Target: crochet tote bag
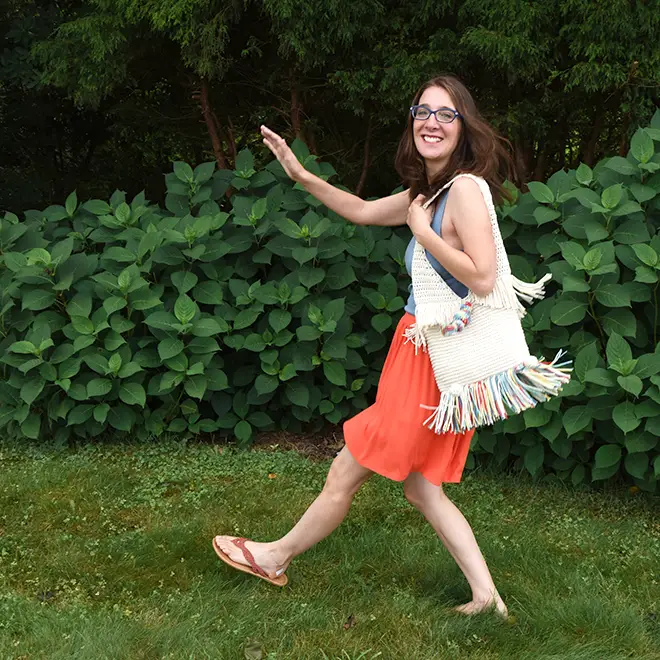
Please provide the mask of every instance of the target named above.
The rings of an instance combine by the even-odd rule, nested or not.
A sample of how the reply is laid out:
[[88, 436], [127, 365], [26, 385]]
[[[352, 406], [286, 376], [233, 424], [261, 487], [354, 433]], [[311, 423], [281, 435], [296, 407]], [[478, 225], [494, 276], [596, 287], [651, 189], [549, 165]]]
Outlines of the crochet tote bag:
[[424, 424], [436, 432], [462, 432], [490, 424], [533, 407], [557, 394], [570, 379], [570, 362], [559, 362], [565, 353], [561, 350], [551, 363], [530, 355], [520, 320], [526, 312], [520, 300], [528, 302], [544, 297], [544, 284], [552, 276], [546, 275], [536, 284], [522, 282], [512, 275], [499, 227], [489, 186], [484, 179], [470, 174], [458, 174], [424, 204], [425, 209], [445, 189], [460, 177], [474, 179], [482, 192], [489, 214], [496, 248], [497, 272], [494, 288], [487, 296], [478, 296], [470, 290], [466, 298], [460, 298], [445, 282], [428, 261], [425, 250], [417, 241], [412, 262], [412, 283], [416, 306], [416, 323], [405, 331], [406, 339], [414, 343], [416, 351], [421, 347], [428, 352], [440, 394], [439, 406], [421, 405], [431, 411]]

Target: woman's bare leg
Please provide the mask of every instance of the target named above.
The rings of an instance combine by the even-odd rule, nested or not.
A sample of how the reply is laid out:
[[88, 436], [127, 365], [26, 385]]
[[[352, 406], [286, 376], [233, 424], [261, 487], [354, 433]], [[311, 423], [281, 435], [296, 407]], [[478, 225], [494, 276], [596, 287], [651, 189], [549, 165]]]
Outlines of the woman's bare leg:
[[[358, 464], [345, 446], [334, 460], [329, 471], [323, 490], [306, 511], [296, 525], [283, 537], [276, 541], [267, 543], [247, 542], [246, 547], [253, 555], [256, 563], [272, 577], [283, 574], [291, 560], [327, 536], [336, 529], [346, 516], [354, 496], [364, 482], [374, 473]], [[247, 564], [242, 552], [231, 542], [232, 536], [216, 536], [216, 543], [225, 554], [238, 563]]]
[[404, 483], [404, 492], [406, 497], [425, 517], [432, 526], [445, 546], [457, 563], [470, 585], [472, 592], [472, 601], [455, 609], [465, 614], [473, 614], [494, 606], [502, 616], [507, 616], [507, 609], [497, 591], [488, 568], [469, 524], [463, 515], [445, 494], [441, 486], [433, 485], [419, 473], [411, 473]]

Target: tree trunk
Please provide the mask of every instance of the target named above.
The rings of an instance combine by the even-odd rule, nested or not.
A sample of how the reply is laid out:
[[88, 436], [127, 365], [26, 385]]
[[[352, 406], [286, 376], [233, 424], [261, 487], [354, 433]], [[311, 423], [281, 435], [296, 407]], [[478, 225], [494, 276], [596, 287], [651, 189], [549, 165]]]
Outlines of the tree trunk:
[[516, 137], [514, 140], [514, 154], [516, 170], [521, 183], [528, 181], [531, 167], [531, 162], [533, 153], [532, 148], [528, 141], [521, 137]]
[[227, 140], [232, 158], [232, 163], [235, 164], [236, 160], [237, 152], [237, 148], [233, 130], [234, 129], [233, 124], [231, 117], [228, 116], [228, 123], [226, 131]]
[[619, 141], [619, 146], [618, 155], [624, 158], [627, 154], [629, 145], [628, 135], [628, 131], [630, 122], [630, 111], [625, 113], [622, 124]]
[[200, 97], [199, 98], [203, 117], [205, 121], [212, 145], [217, 164], [219, 169], [228, 169], [226, 156], [223, 147], [218, 123], [210, 103], [208, 79], [202, 77], [201, 84]]
[[292, 127], [296, 138], [302, 139], [302, 123], [301, 119], [302, 113], [302, 109], [299, 97], [299, 92], [293, 71], [291, 69], [290, 76], [291, 104], [291, 111], [290, 109]]
[[310, 123], [305, 128], [306, 143], [309, 149], [312, 154], [318, 154], [317, 146], [313, 129]]
[[[628, 134], [631, 116], [631, 111], [629, 110], [625, 113], [622, 126], [619, 143], [619, 155], [623, 157], [627, 155], [629, 143]], [[639, 62], [636, 59], [632, 64], [629, 73], [628, 80], [626, 86], [631, 86], [637, 71]], [[620, 93], [621, 97], [623, 97], [623, 88]]]
[[372, 116], [370, 113], [368, 121], [364, 149], [363, 165], [359, 181], [356, 188], [355, 193], [359, 196], [361, 195], [365, 185], [370, 163], [370, 146], [372, 134]]
[[545, 172], [547, 159], [547, 151], [546, 147], [539, 147], [539, 151], [538, 151], [532, 179], [538, 181], [544, 179]]
[[602, 129], [605, 115], [604, 109], [596, 109], [594, 113], [593, 124], [593, 128], [586, 146], [584, 147], [582, 159], [584, 163], [590, 167], [593, 167], [595, 158], [596, 148]]

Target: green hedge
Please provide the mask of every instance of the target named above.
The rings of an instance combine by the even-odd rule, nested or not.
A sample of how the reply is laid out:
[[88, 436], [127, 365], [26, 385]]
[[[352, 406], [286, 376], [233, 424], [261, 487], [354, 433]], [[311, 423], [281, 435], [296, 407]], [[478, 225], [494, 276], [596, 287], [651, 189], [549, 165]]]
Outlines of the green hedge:
[[[0, 223], [3, 380], [0, 384], [0, 426], [29, 438], [93, 438], [109, 427], [138, 437], [157, 436], [166, 431], [184, 434], [221, 433], [248, 444], [255, 430], [278, 428], [302, 431], [341, 421], [371, 403], [393, 328], [401, 313], [409, 285], [403, 262], [407, 229], [356, 227], [339, 218], [287, 178], [276, 160], [256, 172], [251, 152], [240, 153], [236, 171], [216, 171], [213, 162], [193, 168], [179, 161], [167, 178], [165, 209], [147, 201], [142, 193], [128, 203], [119, 190], [108, 201], [91, 200], [79, 205], [74, 192], [63, 205], [26, 213], [23, 222], [9, 212]], [[547, 300], [535, 304], [523, 322], [536, 355], [567, 348], [575, 360], [575, 377], [561, 397], [477, 434], [472, 455], [523, 465], [533, 474], [552, 472], [576, 482], [609, 478], [622, 470], [644, 489], [655, 490], [660, 469], [660, 354], [658, 347], [658, 279], [660, 244], [660, 152], [655, 154], [654, 141], [660, 141], [660, 113], [650, 127], [636, 132], [628, 158], [609, 158], [594, 167], [556, 173], [545, 185], [534, 181], [514, 205], [500, 208], [502, 228], [515, 274], [530, 281], [551, 270], [556, 284]], [[310, 170], [327, 179], [335, 174], [330, 165], [316, 162], [302, 143], [294, 143], [295, 152]]]

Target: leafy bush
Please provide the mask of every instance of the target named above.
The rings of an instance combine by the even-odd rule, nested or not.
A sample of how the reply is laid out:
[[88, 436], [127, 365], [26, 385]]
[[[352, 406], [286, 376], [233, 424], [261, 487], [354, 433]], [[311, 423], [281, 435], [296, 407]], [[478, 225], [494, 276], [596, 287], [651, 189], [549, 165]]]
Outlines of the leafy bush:
[[[80, 205], [73, 192], [62, 206], [27, 212], [24, 222], [8, 212], [0, 226], [2, 300], [0, 310], [4, 379], [0, 384], [0, 426], [28, 437], [93, 438], [109, 428], [143, 437], [169, 431], [184, 434], [218, 432], [248, 443], [255, 429], [283, 428], [296, 431], [339, 422], [367, 406], [373, 395], [394, 325], [403, 306], [409, 281], [403, 266], [407, 229], [353, 227], [288, 180], [277, 161], [256, 172], [251, 153], [242, 151], [233, 172], [215, 171], [213, 162], [195, 168], [177, 162], [168, 177], [165, 210], [139, 195], [128, 204], [123, 192], [115, 192], [108, 203], [94, 199]], [[658, 347], [658, 272], [660, 268], [660, 156], [653, 143], [660, 140], [660, 117], [657, 112], [651, 127], [636, 132], [629, 155], [553, 175], [547, 183], [533, 182], [515, 204], [500, 208], [501, 224], [515, 274], [533, 281], [549, 270], [558, 286], [551, 296], [533, 306], [523, 322], [535, 355], [568, 348], [575, 361], [575, 377], [559, 398], [475, 434], [470, 465], [479, 457], [526, 467], [534, 475], [546, 470], [576, 483], [628, 473], [639, 487], [654, 491], [660, 471], [660, 351]], [[326, 178], [335, 174], [329, 165], [316, 162], [301, 143], [294, 143], [295, 152], [310, 170]]]
[[574, 380], [563, 390], [562, 397], [480, 432], [475, 447], [476, 453], [492, 454], [502, 464], [513, 454], [534, 475], [544, 467], [575, 483], [612, 477], [623, 467], [639, 487], [655, 491], [660, 473], [660, 362], [658, 288], [660, 265], [660, 151], [656, 152], [654, 142], [660, 142], [660, 112], [656, 113], [650, 128], [640, 129], [633, 136], [629, 155], [604, 159], [592, 170], [582, 163], [575, 171], [555, 173], [547, 183], [533, 182], [515, 205], [501, 209], [501, 224], [513, 270], [521, 278], [531, 280], [550, 270], [559, 288], [554, 295], [532, 306], [523, 323], [536, 354], [551, 353], [566, 346], [574, 360]]
[[[128, 204], [123, 193], [116, 191], [109, 201], [91, 200], [80, 206], [73, 192], [64, 205], [27, 213], [24, 223], [8, 213], [0, 228], [3, 268], [1, 277], [4, 380], [0, 385], [0, 424], [29, 437], [92, 438], [108, 427], [141, 436], [169, 431], [180, 433], [222, 432], [248, 443], [255, 429], [281, 428], [300, 430], [305, 422], [317, 428], [326, 421], [335, 423], [364, 408], [378, 378], [394, 317], [403, 308], [408, 279], [401, 276], [405, 241], [388, 229], [371, 230], [347, 224], [290, 181], [276, 161], [256, 173], [250, 152], [239, 154], [236, 172], [214, 171], [214, 163], [201, 164], [193, 171], [186, 163], [176, 163], [167, 178], [166, 210], [149, 203], [141, 193]], [[309, 169], [326, 178], [335, 173], [329, 164], [317, 164], [300, 142], [294, 148]], [[230, 204], [225, 194], [230, 185], [234, 191]]]

